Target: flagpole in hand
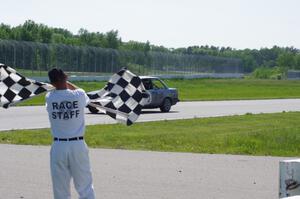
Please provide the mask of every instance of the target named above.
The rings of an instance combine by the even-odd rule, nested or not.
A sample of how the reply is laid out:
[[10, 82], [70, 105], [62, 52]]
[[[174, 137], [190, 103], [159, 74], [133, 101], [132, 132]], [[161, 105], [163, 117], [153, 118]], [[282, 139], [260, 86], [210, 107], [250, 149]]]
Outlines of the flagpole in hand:
[[79, 87], [72, 83], [68, 81], [67, 82], [67, 88], [71, 90], [75, 90], [80, 88]]

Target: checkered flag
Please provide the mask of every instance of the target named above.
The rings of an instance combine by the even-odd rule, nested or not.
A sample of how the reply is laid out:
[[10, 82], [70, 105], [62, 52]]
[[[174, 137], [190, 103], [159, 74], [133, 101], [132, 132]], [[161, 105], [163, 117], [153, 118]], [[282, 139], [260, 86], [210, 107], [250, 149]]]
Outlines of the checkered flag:
[[35, 80], [28, 79], [15, 71], [14, 69], [3, 64], [0, 64], [0, 106], [7, 108], [12, 104], [14, 104], [28, 99], [48, 91], [53, 89], [53, 87], [49, 84], [33, 81]]
[[90, 105], [96, 108], [120, 122], [125, 124], [130, 125], [137, 120], [141, 112], [143, 106], [146, 102], [149, 96], [145, 91], [144, 85], [139, 77], [132, 73], [128, 70], [124, 68], [117, 73], [113, 75], [105, 87], [97, 93], [93, 94], [87, 93], [91, 101]]
[[[140, 78], [126, 69], [122, 69], [117, 73], [113, 75], [105, 87], [95, 94], [91, 94], [87, 93], [92, 102], [89, 105], [94, 107], [120, 122], [130, 125], [137, 120], [141, 112], [142, 107], [146, 102], [149, 96], [145, 91], [145, 89]], [[52, 85], [28, 79], [15, 71], [15, 70], [3, 64], [0, 64], [0, 106], [7, 108], [11, 105], [29, 99], [38, 95], [54, 89]]]

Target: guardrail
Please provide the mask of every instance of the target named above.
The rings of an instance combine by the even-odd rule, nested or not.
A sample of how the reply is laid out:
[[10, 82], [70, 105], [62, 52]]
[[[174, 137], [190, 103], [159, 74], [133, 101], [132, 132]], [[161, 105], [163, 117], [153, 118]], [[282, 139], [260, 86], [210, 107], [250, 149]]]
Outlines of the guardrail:
[[288, 70], [287, 75], [287, 79], [292, 79], [290, 80], [295, 79], [300, 79], [300, 70]]

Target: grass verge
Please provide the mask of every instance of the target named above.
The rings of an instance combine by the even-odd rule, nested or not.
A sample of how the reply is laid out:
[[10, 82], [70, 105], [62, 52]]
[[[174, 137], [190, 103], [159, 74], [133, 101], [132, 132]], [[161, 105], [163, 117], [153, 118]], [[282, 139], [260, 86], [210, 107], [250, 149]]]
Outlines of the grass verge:
[[[104, 125], [97, 125], [87, 126], [86, 133], [86, 141], [90, 147], [99, 148], [128, 149], [139, 150], [167, 151], [180, 152], [207, 153], [230, 154], [265, 155], [278, 156], [300, 156], [300, 125], [299, 120], [300, 116], [300, 112], [285, 112], [287, 113], [266, 114], [235, 116], [182, 120], [137, 123], [130, 127], [118, 124]], [[41, 129], [39, 130], [22, 130], [3, 132], [0, 133], [0, 143], [13, 144], [50, 145], [52, 141], [49, 129]]]
[[287, 98], [300, 98], [300, 86], [299, 81], [283, 80], [269, 80], [247, 79], [191, 79], [189, 80], [166, 80], [167, 84], [171, 86], [179, 89], [180, 98], [184, 101], [203, 100], [226, 100], [259, 99], [264, 99]]

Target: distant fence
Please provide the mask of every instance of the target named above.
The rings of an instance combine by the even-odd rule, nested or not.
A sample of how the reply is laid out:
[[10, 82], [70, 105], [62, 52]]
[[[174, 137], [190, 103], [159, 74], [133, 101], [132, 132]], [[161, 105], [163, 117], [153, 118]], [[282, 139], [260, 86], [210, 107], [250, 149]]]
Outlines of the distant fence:
[[72, 46], [61, 44], [49, 44], [33, 42], [28, 42], [8, 40], [0, 40], [0, 62], [23, 70], [28, 73], [32, 72], [32, 76], [45, 76], [44, 72], [54, 67], [59, 67], [67, 71], [76, 73], [83, 73], [86, 75], [103, 75], [110, 74], [117, 71], [122, 67], [126, 67], [138, 74], [157, 75], [171, 74], [180, 75], [190, 74], [211, 73], [242, 73], [243, 69], [241, 59], [217, 57], [204, 55], [193, 55], [169, 53], [157, 52], [151, 52], [129, 51], [109, 49], [85, 46]]
[[[244, 74], [240, 73], [202, 73], [204, 74], [185, 75], [173, 75], [169, 74], [159, 75], [154, 75], [163, 79], [191, 79], [210, 78], [216, 78], [220, 79], [233, 78], [237, 79], [245, 77], [244, 76]], [[91, 76], [69, 76], [68, 79], [73, 82], [74, 81], [107, 81], [112, 77], [108, 75], [104, 76], [95, 76], [89, 75]], [[49, 78], [45, 76], [37, 76], [29, 78], [39, 81], [45, 82], [49, 82]]]

